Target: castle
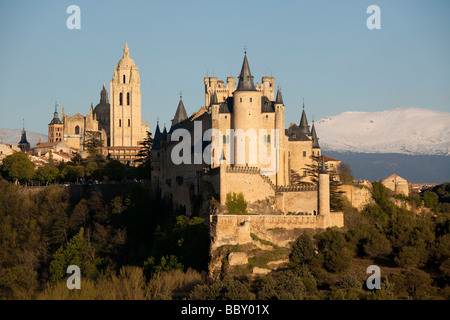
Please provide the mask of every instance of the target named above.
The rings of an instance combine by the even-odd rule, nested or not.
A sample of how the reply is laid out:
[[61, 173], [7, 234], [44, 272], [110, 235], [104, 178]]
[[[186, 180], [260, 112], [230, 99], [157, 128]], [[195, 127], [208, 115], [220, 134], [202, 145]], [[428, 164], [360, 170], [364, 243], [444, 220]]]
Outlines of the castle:
[[104, 83], [100, 95], [100, 102], [94, 107], [91, 102], [89, 114], [83, 115], [78, 112], [74, 115], [66, 114], [63, 105], [61, 120], [59, 117], [56, 105], [53, 117], [48, 125], [48, 144], [39, 143], [35, 149], [45, 152], [50, 148], [62, 148], [66, 151], [79, 152], [83, 155], [86, 141], [92, 137], [98, 137], [104, 145], [101, 149], [102, 154], [118, 160], [124, 163], [132, 163], [141, 147], [140, 143], [146, 138], [149, 130], [148, 119], [143, 125], [141, 113], [141, 98], [139, 70], [130, 56], [127, 44], [125, 44], [122, 57], [114, 69], [113, 77], [110, 83], [110, 102]]
[[[160, 192], [163, 198], [171, 199], [173, 205], [185, 208], [188, 215], [197, 212], [209, 212], [209, 199], [215, 198], [219, 205], [219, 212], [223, 214], [228, 193], [242, 193], [248, 205], [248, 212], [254, 214], [284, 215], [288, 214], [301, 214], [323, 219], [333, 216], [333, 224], [343, 225], [342, 213], [330, 213], [329, 175], [324, 162], [316, 184], [302, 182], [311, 182], [311, 177], [307, 173], [306, 168], [314, 163], [311, 156], [321, 157], [321, 149], [314, 125], [310, 127], [303, 107], [299, 124], [293, 124], [285, 130], [285, 107], [280, 89], [275, 93], [273, 77], [263, 77], [261, 84], [255, 84], [250, 69], [247, 55], [245, 54], [238, 82], [232, 77], [228, 77], [226, 84], [215, 77], [204, 77], [205, 91], [205, 105], [188, 117], [181, 97], [169, 130], [165, 126], [162, 133], [157, 123], [152, 150], [152, 186]], [[182, 161], [174, 161], [174, 157], [182, 156]], [[213, 131], [208, 141], [203, 138]], [[181, 132], [184, 138], [179, 142]], [[329, 221], [322, 225], [328, 227]]]

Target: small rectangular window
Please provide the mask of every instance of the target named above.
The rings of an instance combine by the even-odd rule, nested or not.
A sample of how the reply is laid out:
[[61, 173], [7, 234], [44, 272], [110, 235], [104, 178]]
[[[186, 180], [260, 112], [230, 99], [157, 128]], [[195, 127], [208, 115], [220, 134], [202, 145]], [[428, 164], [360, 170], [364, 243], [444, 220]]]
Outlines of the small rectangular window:
[[306, 151], [303, 151], [303, 157], [306, 157]]
[[226, 143], [226, 137], [227, 136], [223, 135], [223, 143]]
[[132, 126], [131, 125], [131, 122], [129, 118], [128, 120], [128, 127]]
[[267, 138], [267, 142], [270, 143], [270, 135], [268, 135]]
[[121, 127], [121, 119], [119, 119], [119, 127]]

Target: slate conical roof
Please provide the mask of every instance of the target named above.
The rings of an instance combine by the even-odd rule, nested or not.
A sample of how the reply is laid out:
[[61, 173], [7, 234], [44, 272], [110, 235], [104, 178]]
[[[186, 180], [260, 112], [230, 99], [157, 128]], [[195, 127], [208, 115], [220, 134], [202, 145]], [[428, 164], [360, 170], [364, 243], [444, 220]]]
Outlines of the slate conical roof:
[[180, 99], [174, 118], [172, 120], [172, 127], [188, 118], [187, 115], [183, 102], [181, 96]]
[[163, 141], [167, 140], [167, 130], [165, 125], [164, 124], [164, 129], [161, 136], [161, 140], [165, 140]]
[[282, 89], [278, 88], [276, 98], [275, 103], [280, 104], [284, 104], [283, 102], [282, 93], [281, 95], [281, 90]]
[[157, 123], [157, 128], [156, 126], [154, 137], [152, 146], [152, 150], [159, 150], [160, 148], [161, 132], [160, 133], [159, 123]]
[[246, 54], [245, 54], [243, 63], [240, 75], [239, 76], [239, 81], [238, 86], [236, 91], [256, 91], [253, 80], [253, 76], [251, 74]]
[[303, 132], [307, 135], [309, 136], [311, 135], [310, 131], [310, 127], [309, 127], [306, 115], [304, 108], [304, 103], [303, 106], [302, 114], [299, 126], [302, 131]]
[[314, 124], [314, 121], [313, 123], [311, 132], [312, 140], [312, 147], [315, 148], [320, 148], [318, 140], [319, 140], [317, 136]]

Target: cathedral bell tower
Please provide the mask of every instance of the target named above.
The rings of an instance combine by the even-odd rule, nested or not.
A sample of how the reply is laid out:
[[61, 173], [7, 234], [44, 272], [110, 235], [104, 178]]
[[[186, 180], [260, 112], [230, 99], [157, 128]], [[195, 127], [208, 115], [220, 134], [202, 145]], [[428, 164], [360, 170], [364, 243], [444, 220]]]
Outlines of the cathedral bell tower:
[[114, 75], [110, 83], [110, 146], [137, 146], [145, 139], [148, 128], [142, 123], [141, 106], [140, 78], [138, 69], [130, 55], [128, 47], [126, 43], [123, 52], [123, 56], [114, 69]]

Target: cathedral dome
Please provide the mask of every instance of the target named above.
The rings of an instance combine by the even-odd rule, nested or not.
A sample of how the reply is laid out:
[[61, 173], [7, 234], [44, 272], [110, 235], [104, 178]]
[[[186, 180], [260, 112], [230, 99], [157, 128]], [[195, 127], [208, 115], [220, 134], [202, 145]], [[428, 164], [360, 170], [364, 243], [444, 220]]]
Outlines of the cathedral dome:
[[132, 59], [131, 58], [129, 54], [129, 49], [126, 42], [124, 49], [123, 50], [123, 56], [119, 61], [118, 63], [118, 67], [126, 67], [135, 66], [134, 60]]

